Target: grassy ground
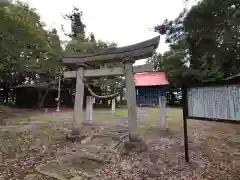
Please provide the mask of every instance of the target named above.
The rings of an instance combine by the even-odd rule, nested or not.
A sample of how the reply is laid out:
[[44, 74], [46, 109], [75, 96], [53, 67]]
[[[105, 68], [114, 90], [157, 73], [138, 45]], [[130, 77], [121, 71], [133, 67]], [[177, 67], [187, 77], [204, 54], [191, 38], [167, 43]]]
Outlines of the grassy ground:
[[[239, 125], [226, 124], [220, 123], [188, 120], [189, 140], [189, 149], [191, 162], [188, 165], [184, 160], [183, 136], [182, 119], [182, 113], [180, 109], [168, 109], [167, 114], [167, 131], [163, 132], [159, 130], [159, 109], [148, 108], [150, 109], [144, 109], [145, 115], [139, 125], [141, 134], [147, 142], [149, 149], [148, 151], [140, 154], [133, 153], [133, 154], [121, 157], [121, 162], [128, 162], [132, 166], [131, 175], [126, 179], [138, 179], [146, 176], [146, 179], [216, 179], [220, 180], [235, 179], [239, 179], [240, 175], [240, 130]], [[23, 179], [26, 175], [35, 171], [35, 167], [43, 163], [61, 155], [65, 147], [71, 144], [71, 142], [66, 141], [64, 131], [71, 124], [72, 116], [72, 112], [67, 112], [58, 114], [34, 112], [21, 110], [11, 109], [4, 110], [0, 108], [2, 113], [0, 117], [3, 123], [0, 127], [0, 179], [6, 180], [15, 179]], [[114, 116], [110, 110], [94, 110], [93, 121], [95, 127], [109, 124], [116, 118], [127, 118], [127, 110], [118, 108]], [[109, 167], [109, 178], [116, 179], [110, 174], [115, 171]], [[126, 176], [121, 173], [124, 168], [117, 170], [120, 177]], [[107, 177], [105, 173], [102, 177]], [[44, 179], [42, 176], [38, 179]]]

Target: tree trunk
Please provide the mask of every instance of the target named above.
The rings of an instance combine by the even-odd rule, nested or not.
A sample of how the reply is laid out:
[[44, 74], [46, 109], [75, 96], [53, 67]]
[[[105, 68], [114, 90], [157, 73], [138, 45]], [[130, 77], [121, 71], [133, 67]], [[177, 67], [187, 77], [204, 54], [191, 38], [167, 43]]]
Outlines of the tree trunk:
[[120, 96], [120, 101], [119, 99], [120, 103], [119, 101], [120, 105], [123, 105], [123, 91], [121, 91]]
[[38, 108], [42, 108], [43, 105], [46, 97], [49, 91], [50, 87], [48, 87], [44, 93], [44, 94], [41, 98], [38, 104]]
[[170, 95], [169, 99], [169, 103], [170, 105], [174, 105], [175, 101], [175, 96], [172, 90], [169, 92], [169, 97]]
[[5, 82], [4, 81], [4, 86], [3, 90], [4, 98], [3, 99], [5, 100], [6, 104], [8, 104], [9, 94], [9, 88], [7, 83]]
[[40, 100], [38, 104], [38, 108], [42, 108], [43, 105], [46, 97], [47, 97], [47, 95], [51, 87], [54, 83], [56, 83], [57, 80], [56, 79], [52, 81], [51, 81], [48, 86], [44, 93], [44, 94]]

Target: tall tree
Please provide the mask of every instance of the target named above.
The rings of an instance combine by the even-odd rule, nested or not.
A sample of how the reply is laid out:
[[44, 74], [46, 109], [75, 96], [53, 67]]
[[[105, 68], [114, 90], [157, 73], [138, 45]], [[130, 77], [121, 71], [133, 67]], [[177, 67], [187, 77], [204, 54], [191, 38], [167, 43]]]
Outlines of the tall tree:
[[0, 8], [0, 79], [4, 84], [4, 88], [7, 86], [19, 85], [25, 81], [36, 81], [42, 74], [51, 76], [51, 79], [54, 75], [55, 69], [59, 65], [61, 53], [61, 47], [59, 39], [56, 31], [50, 32], [44, 29], [44, 25], [41, 21], [40, 16], [36, 13], [35, 9], [30, 8], [27, 4], [25, 4], [18, 2], [14, 4], [6, 1], [5, 2], [1, 1]]
[[57, 33], [55, 29], [51, 32], [44, 30], [44, 24], [40, 20], [39, 16], [34, 9], [31, 9], [28, 5], [20, 3], [14, 4], [9, 4], [4, 7], [1, 6], [0, 13], [0, 25], [0, 34], [1, 34], [0, 38], [1, 63], [2, 70], [0, 76], [0, 78], [7, 79], [9, 78], [12, 79], [14, 74], [23, 74], [34, 70], [31, 68], [43, 68], [42, 71], [44, 71], [44, 67], [47, 62], [47, 67], [44, 72], [51, 71], [56, 68], [55, 67], [56, 62], [60, 62], [61, 48], [60, 42]]
[[[71, 52], [94, 53], [99, 51], [99, 49], [106, 48], [113, 48], [117, 46], [117, 44], [115, 43], [105, 42], [100, 40], [96, 40], [95, 36], [93, 33], [89, 33], [89, 35], [86, 35], [86, 31], [85, 30], [86, 26], [82, 21], [82, 12], [78, 10], [80, 9], [74, 8], [71, 14], [65, 16], [65, 18], [70, 20], [71, 21], [72, 29], [71, 33], [67, 35], [72, 39], [67, 43], [65, 51], [70, 52]], [[108, 78], [110, 77], [102, 77], [98, 82], [98, 84], [102, 86], [101, 87], [103, 91], [111, 92], [115, 90], [122, 82], [122, 79], [118, 77]]]
[[[192, 79], [200, 81], [204, 81], [218, 79], [240, 72], [239, 54], [240, 36], [240, 24], [237, 18], [237, 12], [240, 6], [240, 3], [236, 0], [231, 0], [227, 1], [221, 0], [202, 0], [188, 11], [185, 8], [182, 13], [173, 21], [166, 20], [161, 24], [155, 27], [155, 31], [167, 36], [166, 42], [170, 44], [171, 50], [176, 52], [176, 48], [172, 48], [175, 46], [180, 46], [181, 48], [177, 48], [178, 52], [184, 52], [185, 56], [181, 60], [187, 61], [189, 75], [195, 78], [190, 78]], [[175, 52], [174, 58], [180, 54]], [[174, 69], [181, 70], [177, 65]]]

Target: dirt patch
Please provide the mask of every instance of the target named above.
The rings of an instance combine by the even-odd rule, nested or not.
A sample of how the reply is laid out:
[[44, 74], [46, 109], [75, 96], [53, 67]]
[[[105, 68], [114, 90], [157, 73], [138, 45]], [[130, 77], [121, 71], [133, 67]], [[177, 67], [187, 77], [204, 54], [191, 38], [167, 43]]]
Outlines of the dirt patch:
[[[116, 126], [112, 124], [111, 126], [112, 128], [108, 127], [100, 128], [99, 130], [87, 135], [84, 140], [80, 141], [75, 141], [73, 145], [65, 148], [65, 155], [56, 161], [49, 162], [42, 165], [37, 168], [39, 173], [46, 175], [50, 177], [54, 177], [60, 180], [62, 178], [69, 179], [75, 177], [89, 178], [93, 178], [97, 173], [101, 171], [105, 164], [109, 163], [112, 156], [115, 152], [115, 148], [122, 140], [122, 136], [127, 133], [125, 129], [124, 131], [122, 126]], [[65, 169], [68, 169], [68, 173], [64, 173]], [[54, 167], [51, 165], [54, 164]]]
[[137, 153], [131, 153], [123, 156], [119, 153], [114, 156], [115, 160], [112, 160], [98, 175], [96, 179], [127, 179], [132, 180], [145, 179], [178, 180], [180, 179], [193, 180], [214, 179], [223, 180], [229, 179], [234, 180], [238, 180], [240, 176], [240, 161], [238, 160], [240, 148], [239, 139], [239, 129], [236, 128], [236, 125], [216, 123], [212, 122], [189, 121], [189, 143], [190, 163], [185, 163], [183, 136], [181, 133], [176, 133], [175, 128], [169, 130], [164, 132], [157, 129], [159, 128], [151, 128], [146, 132], [145, 137], [147, 141], [148, 151]]
[[0, 126], [5, 125], [8, 121], [8, 120], [12, 118], [16, 118], [18, 119], [22, 117], [25, 117], [27, 115], [35, 114], [39, 113], [39, 111], [30, 109], [11, 108], [11, 107], [0, 105]]
[[[35, 168], [65, 154], [64, 150], [66, 146], [69, 147], [73, 144], [71, 141], [67, 141], [64, 133], [66, 128], [68, 128], [71, 121], [65, 120], [65, 116], [61, 117], [60, 115], [50, 115], [39, 113], [34, 114], [33, 112], [24, 114], [21, 118], [17, 117], [9, 116], [5, 125], [1, 126], [0, 131], [0, 179], [5, 180], [13, 179], [17, 179], [21, 180], [25, 178], [29, 179], [40, 180], [46, 179], [47, 180], [53, 179], [48, 177], [40, 175], [36, 172]], [[84, 128], [89, 131], [84, 133], [87, 135], [91, 134], [93, 128]]]
[[148, 150], [141, 152], [129, 152], [123, 155], [114, 148], [119, 144], [120, 139], [128, 134], [126, 122], [126, 118], [117, 117], [115, 122], [111, 112], [101, 113], [95, 112], [96, 125], [86, 126], [82, 132], [84, 134], [84, 138], [77, 141], [67, 141], [64, 133], [71, 123], [71, 113], [61, 113], [54, 115], [32, 117], [36, 115], [27, 115], [20, 118], [9, 118], [7, 123], [0, 128], [0, 179], [7, 180], [11, 179], [30, 180], [57, 180], [49, 175], [35, 171], [38, 166], [42, 171], [57, 175], [58, 177], [70, 180], [89, 179], [126, 179], [130, 180], [147, 179], [159, 179], [163, 180], [176, 179], [196, 180], [211, 179], [225, 180], [229, 179], [234, 180], [238, 180], [240, 176], [240, 163], [239, 159], [240, 149], [240, 132], [239, 125], [224, 124], [214, 122], [188, 121], [190, 163], [186, 163], [184, 157], [183, 131], [181, 118], [182, 116], [181, 111], [174, 110], [168, 112], [168, 129], [165, 131], [159, 131], [159, 111], [156, 109], [145, 109], [140, 124], [140, 132], [147, 145]]

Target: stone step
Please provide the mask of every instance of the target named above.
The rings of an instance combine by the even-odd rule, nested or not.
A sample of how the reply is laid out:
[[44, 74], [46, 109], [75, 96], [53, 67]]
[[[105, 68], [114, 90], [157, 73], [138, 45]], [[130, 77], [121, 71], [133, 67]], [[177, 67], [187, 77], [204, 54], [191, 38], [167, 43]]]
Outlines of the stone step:
[[91, 178], [95, 176], [97, 172], [101, 171], [100, 170], [103, 166], [105, 162], [105, 160], [91, 153], [81, 153], [77, 153], [69, 154], [64, 156], [58, 160], [51, 161], [40, 166], [36, 168], [37, 172], [46, 176], [54, 178], [60, 180], [68, 180], [73, 178], [76, 177]]

